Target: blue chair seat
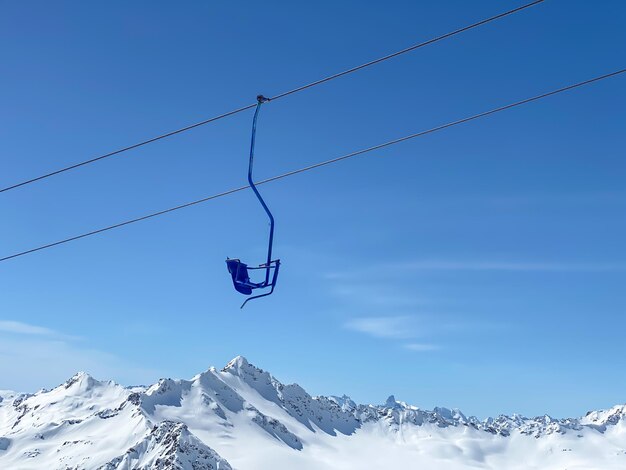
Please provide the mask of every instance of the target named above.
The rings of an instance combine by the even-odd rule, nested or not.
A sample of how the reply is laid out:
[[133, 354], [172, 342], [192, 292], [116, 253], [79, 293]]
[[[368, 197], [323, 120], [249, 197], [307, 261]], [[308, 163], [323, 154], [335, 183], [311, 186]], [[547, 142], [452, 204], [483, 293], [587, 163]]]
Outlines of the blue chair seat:
[[226, 262], [228, 270], [231, 275], [235, 289], [239, 292], [245, 295], [250, 295], [254, 288], [260, 287], [260, 285], [250, 281], [248, 270], [248, 265], [242, 262], [238, 259], [227, 259]]
[[[237, 259], [226, 258], [226, 262], [228, 270], [232, 278], [233, 284], [237, 291], [245, 295], [251, 295], [253, 290], [270, 288], [269, 292], [252, 297], [248, 299], [242, 304], [242, 308], [250, 300], [269, 295], [273, 292], [276, 282], [280, 265], [280, 260], [274, 260], [267, 264], [263, 264], [257, 267], [251, 267]], [[251, 282], [249, 274], [249, 270], [258, 270], [265, 273], [265, 280], [259, 283]], [[273, 269], [273, 274], [270, 273]]]

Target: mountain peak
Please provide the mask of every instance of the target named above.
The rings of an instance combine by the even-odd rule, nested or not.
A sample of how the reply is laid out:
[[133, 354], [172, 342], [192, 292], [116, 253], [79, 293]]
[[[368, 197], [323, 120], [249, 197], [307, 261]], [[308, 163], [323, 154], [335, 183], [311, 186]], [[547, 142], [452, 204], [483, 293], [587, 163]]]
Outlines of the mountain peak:
[[85, 392], [100, 384], [100, 382], [95, 379], [90, 375], [86, 372], [80, 371], [73, 376], [64, 383], [63, 386], [66, 389], [76, 389], [76, 391]]
[[394, 395], [390, 395], [385, 402], [384, 406], [390, 408], [395, 408], [401, 405], [396, 401], [396, 399]]
[[244, 356], [238, 355], [230, 361], [228, 363], [221, 371], [226, 372], [234, 369], [235, 370], [245, 369], [251, 366], [248, 361]]
[[222, 370], [222, 372], [227, 372], [244, 380], [252, 380], [254, 381], [262, 379], [264, 381], [271, 381], [271, 377], [270, 374], [252, 364], [243, 356], [237, 356], [229, 362]]

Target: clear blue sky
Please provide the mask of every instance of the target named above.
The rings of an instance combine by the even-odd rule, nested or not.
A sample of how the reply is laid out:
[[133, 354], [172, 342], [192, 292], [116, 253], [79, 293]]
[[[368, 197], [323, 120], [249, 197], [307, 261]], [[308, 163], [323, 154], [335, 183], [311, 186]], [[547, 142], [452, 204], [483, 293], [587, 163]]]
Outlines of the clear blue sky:
[[[449, 406], [482, 416], [498, 413], [572, 415], [626, 401], [626, 342], [626, 190], [625, 131], [626, 77], [620, 77], [261, 188], [277, 219], [275, 252], [284, 262], [276, 295], [238, 310], [243, 297], [233, 290], [224, 262], [226, 255], [255, 263], [263, 261], [268, 225], [251, 191], [0, 264], [0, 388], [32, 391], [57, 384], [79, 369], [124, 383], [153, 382], [161, 376], [187, 377], [241, 354], [286, 382], [297, 381], [313, 394], [348, 394], [360, 402], [382, 403], [389, 394], [422, 407]], [[253, 102], [257, 93], [272, 95], [522, 4], [517, 1], [434, 1], [342, 2], [5, 2], [0, 20], [0, 186], [4, 186]], [[259, 124], [256, 176], [263, 178], [624, 67], [626, 4], [617, 0], [600, 2], [548, 0], [544, 4], [455, 38], [265, 106]], [[0, 195], [2, 256], [245, 184], [251, 111], [73, 172]]]

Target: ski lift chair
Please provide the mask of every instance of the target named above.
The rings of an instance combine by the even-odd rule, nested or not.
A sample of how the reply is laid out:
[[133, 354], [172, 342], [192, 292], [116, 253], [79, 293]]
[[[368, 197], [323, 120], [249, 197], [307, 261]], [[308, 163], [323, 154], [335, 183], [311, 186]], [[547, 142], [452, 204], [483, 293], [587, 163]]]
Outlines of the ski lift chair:
[[[253, 120], [250, 155], [249, 159], [248, 180], [249, 184], [268, 216], [270, 221], [269, 242], [266, 262], [256, 267], [251, 267], [235, 258], [226, 258], [227, 268], [232, 278], [233, 284], [236, 290], [242, 294], [247, 295], [252, 295], [253, 291], [268, 289], [270, 291], [247, 298], [241, 306], [242, 309], [248, 301], [273, 294], [277, 280], [280, 264], [280, 259], [272, 260], [272, 253], [274, 229], [274, 218], [272, 214], [257, 189], [252, 178], [253, 161], [257, 118], [262, 103], [270, 100], [260, 95], [257, 98], [257, 105]], [[265, 270], [265, 276], [264, 280], [260, 282], [252, 282], [249, 273], [250, 270]]]

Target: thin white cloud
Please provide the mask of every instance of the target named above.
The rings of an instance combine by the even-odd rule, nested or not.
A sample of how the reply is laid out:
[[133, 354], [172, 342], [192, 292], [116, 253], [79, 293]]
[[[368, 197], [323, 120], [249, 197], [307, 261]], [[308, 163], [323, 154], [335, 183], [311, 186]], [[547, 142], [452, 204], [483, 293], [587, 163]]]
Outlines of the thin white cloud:
[[353, 319], [346, 323], [345, 327], [351, 330], [381, 338], [409, 338], [415, 336], [415, 322], [413, 318], [408, 316], [392, 316], [388, 317], [363, 317]]
[[429, 304], [428, 300], [416, 295], [399, 292], [391, 286], [384, 286], [380, 284], [375, 285], [369, 284], [354, 284], [337, 282], [337, 284], [331, 287], [330, 292], [341, 300], [346, 300], [353, 304], [357, 303], [363, 306], [378, 308], [380, 307], [389, 308], [413, 308]]
[[123, 384], [152, 383], [161, 375], [156, 371], [132, 364], [113, 354], [90, 347], [84, 339], [73, 337], [45, 327], [14, 321], [2, 320], [0, 324], [0, 389], [10, 389], [22, 392], [33, 392], [41, 388], [51, 388], [66, 380], [78, 371], [83, 370], [101, 379], [113, 379]]
[[355, 318], [345, 324], [345, 328], [377, 338], [391, 340], [400, 340], [411, 341], [400, 345], [403, 349], [415, 352], [426, 352], [440, 350], [440, 346], [432, 343], [418, 342], [414, 340], [423, 332], [418, 328], [419, 318], [414, 316], [392, 316], [388, 317], [367, 317]]
[[37, 335], [52, 336], [57, 335], [55, 331], [47, 328], [28, 324], [22, 322], [5, 320], [0, 322], [0, 332], [1, 332], [30, 335]]
[[72, 341], [81, 340], [82, 338], [75, 336], [65, 335], [49, 328], [11, 320], [0, 320], [0, 333], [15, 335], [22, 335], [52, 338], [59, 340], [65, 340]]
[[[352, 271], [326, 273], [325, 278], [330, 281], [340, 282], [360, 280], [364, 277], [370, 277], [375, 274], [379, 276], [383, 273], [388, 276], [406, 275], [407, 271], [417, 272], [422, 271], [477, 271], [524, 272], [570, 272], [574, 273], [597, 272], [626, 272], [626, 263], [592, 263], [560, 262], [541, 262], [510, 260], [488, 260], [425, 259], [394, 263], [387, 263]], [[341, 290], [334, 288], [337, 294], [347, 294], [346, 290], [344, 286]], [[415, 299], [415, 303], [424, 303], [423, 299]]]
[[420, 352], [424, 352], [440, 350], [441, 348], [440, 346], [432, 344], [422, 343], [409, 343], [402, 346], [406, 349], [412, 351]]
[[422, 260], [404, 263], [391, 266], [387, 266], [388, 268], [412, 270], [416, 271], [423, 270], [464, 271], [532, 271], [536, 272], [540, 271], [549, 272], [598, 272], [621, 271], [626, 270], [626, 265], [621, 264], [564, 263], [536, 262], [500, 261], [476, 261]]

